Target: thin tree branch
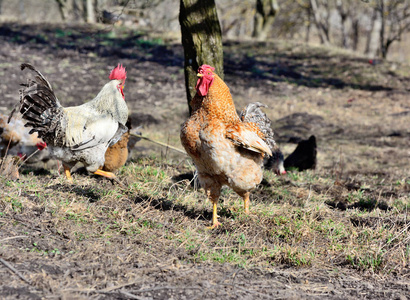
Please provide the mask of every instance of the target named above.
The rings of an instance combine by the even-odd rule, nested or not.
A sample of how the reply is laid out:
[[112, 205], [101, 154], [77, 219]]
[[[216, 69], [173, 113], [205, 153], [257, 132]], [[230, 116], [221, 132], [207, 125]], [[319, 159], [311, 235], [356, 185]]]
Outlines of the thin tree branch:
[[28, 280], [16, 269], [9, 263], [1, 258], [0, 257], [0, 262], [14, 273], [21, 279], [28, 284], [31, 285], [32, 283]]
[[186, 155], [187, 153], [184, 151], [178, 148], [172, 146], [165, 143], [164, 143], [150, 139], [149, 137], [143, 136], [138, 134], [130, 133], [130, 135], [144, 139], [156, 144], [169, 148], [173, 150], [181, 153]]

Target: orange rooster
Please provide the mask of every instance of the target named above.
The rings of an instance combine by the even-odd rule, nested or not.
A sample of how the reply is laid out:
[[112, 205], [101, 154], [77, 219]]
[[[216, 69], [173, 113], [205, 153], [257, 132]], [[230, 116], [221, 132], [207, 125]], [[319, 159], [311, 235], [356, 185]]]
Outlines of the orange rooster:
[[217, 205], [222, 186], [226, 185], [232, 188], [237, 194], [243, 198], [245, 213], [249, 213], [249, 201], [250, 191], [261, 182], [263, 175], [262, 167], [265, 154], [273, 155], [267, 141], [273, 137], [263, 134], [263, 122], [262, 118], [258, 123], [241, 121], [237, 113], [229, 89], [220, 77], [213, 72], [214, 68], [208, 65], [202, 65], [198, 71], [198, 79], [196, 87], [197, 93], [190, 103], [192, 110], [191, 116], [183, 125], [181, 131], [181, 142], [188, 154], [193, 160], [197, 169], [199, 182], [206, 192], [208, 198], [213, 205], [212, 229], [220, 224], [217, 218]]

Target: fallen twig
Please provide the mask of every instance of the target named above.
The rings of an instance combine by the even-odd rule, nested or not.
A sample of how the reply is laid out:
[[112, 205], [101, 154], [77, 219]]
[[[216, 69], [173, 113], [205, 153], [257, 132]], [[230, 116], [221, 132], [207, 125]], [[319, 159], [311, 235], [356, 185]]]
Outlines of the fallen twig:
[[159, 290], [176, 289], [202, 289], [199, 287], [191, 287], [185, 286], [181, 287], [175, 286], [165, 286], [161, 287], [156, 287], [144, 289], [138, 290], [132, 290], [133, 293], [140, 293], [151, 292]]
[[121, 188], [126, 189], [127, 189], [127, 186], [120, 181], [117, 177], [112, 177], [111, 179], [115, 181], [116, 183], [120, 185]]
[[36, 154], [41, 150], [39, 149], [36, 150], [30, 155], [25, 159], [21, 161], [23, 162], [18, 166], [18, 170], [23, 166], [25, 162]]
[[234, 284], [227, 283], [223, 283], [220, 285], [231, 286], [235, 289], [238, 289], [246, 292], [252, 294], [256, 294], [269, 299], [283, 299], [281, 298], [273, 298], [269, 295], [256, 291], [250, 290]]
[[130, 299], [135, 299], [140, 300], [145, 298], [139, 297], [137, 296], [132, 294], [127, 291], [123, 290], [119, 290], [119, 293], [123, 294], [125, 296]]
[[149, 138], [148, 137], [133, 133], [130, 133], [130, 135], [144, 139], [154, 143], [171, 149], [178, 152], [182, 153], [186, 155], [187, 153], [185, 151], [178, 148], [172, 146], [165, 143], [164, 143], [157, 141], [153, 140]]
[[0, 262], [8, 268], [19, 277], [25, 282], [31, 285], [31, 282], [24, 277], [21, 273], [10, 264], [6, 261], [1, 258], [0, 257]]
[[28, 238], [28, 236], [15, 236], [6, 238], [0, 240], [0, 243], [8, 240], [20, 238]]

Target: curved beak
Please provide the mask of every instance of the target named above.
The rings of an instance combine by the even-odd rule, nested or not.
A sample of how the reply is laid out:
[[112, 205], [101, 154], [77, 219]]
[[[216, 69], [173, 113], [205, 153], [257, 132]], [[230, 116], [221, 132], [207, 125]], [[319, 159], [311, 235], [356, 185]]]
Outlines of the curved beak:
[[197, 77], [203, 77], [203, 74], [197, 73]]

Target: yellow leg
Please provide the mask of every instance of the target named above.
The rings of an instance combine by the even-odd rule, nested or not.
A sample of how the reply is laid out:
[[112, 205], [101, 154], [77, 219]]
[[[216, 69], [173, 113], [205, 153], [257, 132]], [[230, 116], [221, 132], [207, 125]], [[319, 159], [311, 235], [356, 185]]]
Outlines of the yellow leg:
[[64, 170], [67, 180], [71, 183], [73, 183], [73, 180], [70, 172], [70, 168], [64, 164], [63, 163]]
[[214, 203], [213, 204], [213, 208], [212, 225], [210, 227], [206, 227], [209, 229], [213, 229], [221, 225], [223, 225], [218, 221], [217, 208], [217, 202], [216, 202]]
[[116, 178], [116, 177], [114, 173], [105, 171], [98, 169], [98, 170], [94, 172], [94, 174], [104, 176], [102, 177], [106, 177], [112, 179]]
[[105, 171], [98, 169], [94, 173], [94, 174], [102, 176], [113, 180], [117, 182], [122, 188], [126, 188], [126, 186], [120, 181], [119, 180], [114, 173]]
[[213, 213], [212, 224], [214, 227], [220, 225], [219, 221], [218, 223], [217, 208], [217, 203], [213, 203]]
[[250, 198], [249, 200], [250, 193], [248, 192], [246, 193], [245, 194], [243, 198], [244, 200], [244, 210], [246, 214], [249, 214], [249, 210]]
[[208, 226], [207, 229], [213, 229], [221, 225], [223, 225], [222, 224], [218, 222], [217, 208], [217, 204], [220, 196], [220, 191], [221, 187], [217, 181], [211, 180], [206, 180], [209, 178], [205, 177], [204, 177], [206, 185], [204, 187], [205, 190], [207, 195], [208, 200], [212, 203], [213, 207], [212, 220], [212, 224], [209, 228]]

